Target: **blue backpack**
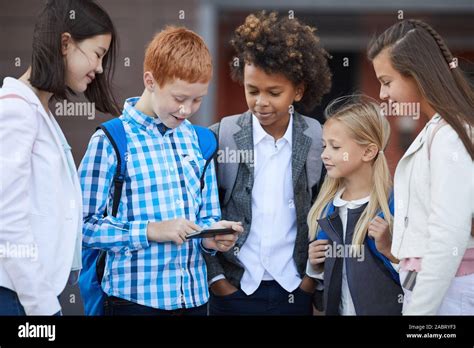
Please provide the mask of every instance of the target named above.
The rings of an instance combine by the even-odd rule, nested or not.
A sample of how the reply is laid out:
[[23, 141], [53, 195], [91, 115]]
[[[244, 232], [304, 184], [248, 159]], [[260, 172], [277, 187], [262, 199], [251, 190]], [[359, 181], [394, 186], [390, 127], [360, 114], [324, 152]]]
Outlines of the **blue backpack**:
[[[103, 291], [101, 285], [104, 272], [107, 252], [103, 250], [83, 247], [82, 256], [83, 267], [80, 276], [79, 285], [86, 315], [104, 315], [104, 306], [106, 295]], [[102, 129], [113, 147], [117, 158], [117, 166], [113, 181], [113, 197], [112, 216], [116, 217], [121, 197], [123, 184], [125, 179], [126, 171], [126, 162], [125, 157], [127, 149], [127, 142], [126, 135], [121, 118], [115, 118], [102, 124], [96, 129]], [[208, 129], [197, 125], [192, 125], [198, 137], [200, 150], [206, 162], [200, 181], [202, 191], [205, 184], [204, 176], [207, 168], [217, 151], [217, 139], [214, 133]], [[104, 217], [108, 214], [105, 212]]]

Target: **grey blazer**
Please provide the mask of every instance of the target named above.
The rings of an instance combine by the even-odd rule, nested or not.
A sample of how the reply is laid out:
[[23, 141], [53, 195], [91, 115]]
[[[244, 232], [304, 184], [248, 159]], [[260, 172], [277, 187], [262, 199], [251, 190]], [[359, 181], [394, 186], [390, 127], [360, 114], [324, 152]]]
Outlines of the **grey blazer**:
[[[227, 204], [221, 207], [223, 220], [242, 221], [245, 232], [239, 237], [234, 248], [224, 253], [219, 252], [214, 255], [204, 254], [207, 265], [208, 277], [209, 281], [218, 275], [223, 274], [229, 282], [238, 288], [245, 269], [237, 258], [238, 252], [246, 241], [250, 230], [252, 216], [251, 205], [252, 196], [251, 195], [254, 182], [254, 173], [253, 166], [246, 163], [240, 163], [233, 191]], [[319, 122], [308, 117], [295, 113], [293, 117], [292, 174], [297, 223], [297, 234], [293, 254], [293, 258], [300, 276], [304, 277], [308, 255], [308, 235], [307, 216], [315, 197], [318, 187], [307, 189], [306, 160], [312, 141], [322, 141], [321, 137], [317, 139], [312, 139], [303, 133], [308, 127], [308, 122]], [[241, 129], [233, 134], [238, 150], [253, 150], [252, 114], [248, 111], [240, 116], [237, 122]], [[220, 124], [218, 123], [210, 127], [213, 132], [218, 134]]]

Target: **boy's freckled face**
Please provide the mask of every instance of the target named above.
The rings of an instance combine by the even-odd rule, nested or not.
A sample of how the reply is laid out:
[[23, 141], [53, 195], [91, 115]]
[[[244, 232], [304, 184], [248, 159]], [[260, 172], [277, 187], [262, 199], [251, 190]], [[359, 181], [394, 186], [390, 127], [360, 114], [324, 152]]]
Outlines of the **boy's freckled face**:
[[178, 79], [166, 83], [160, 88], [157, 83], [152, 94], [152, 105], [153, 111], [168, 128], [176, 128], [185, 120], [189, 118], [196, 113], [200, 106], [203, 98], [207, 94], [209, 82], [205, 83], [191, 83]]
[[302, 96], [299, 96], [295, 87], [291, 81], [281, 74], [268, 74], [262, 69], [251, 64], [246, 64], [244, 68], [244, 85], [247, 104], [250, 110], [257, 118], [262, 126], [272, 126], [281, 122], [286, 123], [289, 116], [289, 108], [295, 100], [299, 101]]
[[324, 124], [323, 131], [323, 152], [321, 156], [329, 177], [334, 178], [343, 178], [348, 176], [359, 168], [362, 164], [362, 158], [365, 148], [357, 143], [351, 136], [345, 125], [339, 121], [330, 119]]

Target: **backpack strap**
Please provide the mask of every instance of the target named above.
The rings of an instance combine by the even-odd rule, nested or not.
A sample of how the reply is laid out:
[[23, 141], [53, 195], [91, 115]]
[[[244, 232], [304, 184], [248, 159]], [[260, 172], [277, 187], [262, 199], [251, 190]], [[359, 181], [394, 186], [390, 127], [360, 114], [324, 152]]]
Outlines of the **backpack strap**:
[[[432, 143], [436, 134], [439, 130], [441, 128], [444, 126], [448, 125], [448, 124], [444, 119], [440, 119], [440, 120], [431, 133], [430, 132], [428, 143], [428, 160], [430, 160], [431, 154], [431, 149]], [[472, 218], [471, 229], [471, 236], [473, 236], [474, 238], [474, 217]]]
[[205, 186], [205, 173], [207, 168], [211, 162], [217, 152], [218, 146], [217, 142], [218, 142], [216, 135], [212, 131], [207, 128], [196, 125], [192, 125], [198, 137], [199, 146], [203, 157], [206, 161], [200, 180], [201, 188], [201, 192]]
[[121, 197], [123, 185], [125, 179], [126, 165], [125, 157], [127, 149], [127, 143], [126, 134], [124, 129], [122, 120], [118, 117], [101, 124], [97, 129], [102, 129], [113, 147], [117, 158], [117, 165], [113, 180], [114, 188], [113, 195], [112, 216], [116, 216]]
[[17, 94], [9, 93], [11, 94], [6, 94], [2, 96], [0, 96], [0, 100], [5, 99], [17, 99], [21, 100], [25, 102], [32, 108], [33, 108], [34, 103], [33, 105], [30, 101], [23, 97]]
[[0, 99], [19, 99], [24, 101], [29, 104], [31, 103], [25, 98], [19, 95], [15, 94], [5, 94], [7, 95], [0, 96]]
[[[219, 149], [227, 153], [237, 153], [237, 145], [233, 135], [238, 132], [241, 128], [237, 123], [238, 119], [242, 115], [238, 114], [221, 119], [219, 126], [218, 135]], [[217, 178], [218, 176], [219, 189], [223, 191], [223, 195], [221, 203], [224, 207], [230, 199], [235, 183], [238, 171], [239, 163], [230, 163], [227, 161], [223, 161], [222, 163], [218, 163]]]
[[[113, 193], [112, 216], [116, 217], [116, 216], [121, 198], [126, 169], [126, 163], [125, 156], [127, 149], [127, 145], [126, 134], [124, 129], [122, 120], [118, 117], [101, 124], [97, 129], [102, 129], [112, 146], [115, 152], [117, 160], [117, 166], [114, 174], [113, 181], [114, 188]], [[96, 274], [99, 284], [101, 284], [104, 274], [107, 252], [104, 250], [100, 250], [96, 263]], [[103, 216], [107, 216], [107, 207]]]

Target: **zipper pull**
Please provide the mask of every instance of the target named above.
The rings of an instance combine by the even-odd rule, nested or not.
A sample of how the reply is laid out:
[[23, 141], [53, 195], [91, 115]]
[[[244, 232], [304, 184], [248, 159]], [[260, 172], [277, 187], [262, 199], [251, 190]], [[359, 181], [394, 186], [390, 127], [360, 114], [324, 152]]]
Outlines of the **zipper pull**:
[[409, 221], [408, 216], [405, 216], [404, 221], [404, 223], [405, 229], [408, 225], [408, 219]]

